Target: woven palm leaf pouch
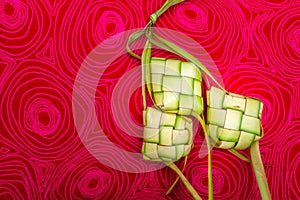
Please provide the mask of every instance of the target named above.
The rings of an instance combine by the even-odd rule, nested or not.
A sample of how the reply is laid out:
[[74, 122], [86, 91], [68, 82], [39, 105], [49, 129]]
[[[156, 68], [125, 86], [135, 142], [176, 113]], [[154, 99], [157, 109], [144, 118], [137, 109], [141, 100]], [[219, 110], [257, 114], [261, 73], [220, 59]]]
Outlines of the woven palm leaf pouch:
[[[143, 143], [141, 151], [144, 159], [156, 162], [162, 162], [176, 172], [178, 176], [165, 194], [169, 194], [175, 186], [179, 179], [182, 181], [194, 199], [201, 199], [197, 192], [182, 173], [187, 163], [187, 158], [193, 147], [193, 125], [191, 117], [196, 118], [200, 123], [203, 129], [208, 151], [207, 150], [208, 166], [208, 199], [213, 199], [213, 190], [211, 156], [210, 149], [211, 145], [217, 148], [226, 149], [243, 160], [252, 164], [262, 199], [271, 199], [266, 177], [260, 154], [259, 145], [259, 141], [263, 136], [263, 130], [261, 122], [262, 117], [263, 103], [258, 99], [227, 92], [203, 64], [188, 52], [171, 42], [155, 33], [154, 29], [154, 25], [159, 16], [163, 13], [170, 7], [183, 1], [184, 0], [167, 0], [163, 6], [156, 12], [150, 16], [150, 20], [144, 29], [131, 34], [128, 39], [126, 48], [128, 53], [132, 56], [141, 60], [142, 68], [142, 94], [144, 107], [143, 116], [143, 123], [144, 127], [143, 134]], [[181, 57], [184, 61], [173, 59], [156, 57], [152, 56], [152, 45], [171, 53]], [[141, 56], [132, 52], [129, 46], [143, 35], [147, 39]], [[203, 98], [202, 93], [203, 74], [215, 84], [211, 87], [209, 82], [206, 83], [209, 89], [206, 93], [206, 99]], [[181, 171], [174, 163], [184, 157], [184, 166]], [[238, 151], [250, 148], [250, 158], [248, 158]], [[146, 99], [146, 91], [147, 91], [154, 106], [147, 106]], [[208, 106], [204, 110], [204, 102]], [[206, 109], [206, 113], [202, 112]]]
[[180, 115], [201, 115], [203, 110], [202, 85], [201, 87], [202, 80], [201, 71], [194, 65], [190, 62], [184, 62], [175, 59], [157, 58], [153, 57], [155, 58], [151, 58], [150, 69], [151, 77], [151, 85], [155, 104], [165, 111], [171, 113], [176, 113]]
[[188, 155], [191, 149], [192, 145], [192, 139], [193, 133], [192, 126], [192, 120], [183, 116], [170, 113], [162, 112], [161, 110], [150, 107], [146, 107], [148, 108], [143, 112], [144, 116], [144, 132], [143, 130], [144, 137], [144, 141], [142, 151], [145, 160], [162, 161], [167, 161], [174, 162]]
[[261, 123], [262, 112], [263, 106], [262, 102], [257, 99], [243, 96], [231, 93], [227, 94], [224, 90], [213, 87], [207, 93], [207, 113], [208, 133], [212, 140], [216, 142], [215, 146], [219, 148], [229, 149], [233, 148], [239, 150], [243, 150], [249, 148], [254, 142], [259, 140], [263, 135]]
[[262, 199], [271, 199], [270, 193], [267, 182], [266, 176], [261, 159], [259, 147], [259, 141], [263, 136], [263, 130], [261, 122], [263, 106], [263, 103], [258, 99], [244, 96], [232, 93], [229, 93], [223, 89], [212, 87], [207, 93], [207, 132], [211, 140], [215, 147], [225, 149], [230, 149], [243, 150], [250, 148], [251, 161], [260, 191]]

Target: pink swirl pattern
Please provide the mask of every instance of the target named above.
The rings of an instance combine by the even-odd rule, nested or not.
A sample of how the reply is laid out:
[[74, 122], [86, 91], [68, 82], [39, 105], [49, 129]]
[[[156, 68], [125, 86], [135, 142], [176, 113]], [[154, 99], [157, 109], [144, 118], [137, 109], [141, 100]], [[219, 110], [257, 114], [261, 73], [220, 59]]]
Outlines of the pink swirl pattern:
[[[0, 0], [0, 175], [0, 199], [192, 199], [180, 181], [169, 196], [165, 197], [165, 193], [177, 176], [168, 167], [145, 173], [126, 173], [111, 168], [101, 163], [90, 154], [79, 138], [74, 122], [72, 107], [72, 90], [79, 68], [87, 56], [98, 44], [114, 35], [130, 29], [143, 27], [151, 14], [163, 4], [164, 0], [118, 0], [78, 1]], [[233, 92], [261, 99], [264, 104], [263, 123], [265, 135], [260, 144], [268, 181], [273, 199], [300, 199], [300, 20], [300, 2], [296, 0], [274, 1], [270, 0], [258, 1], [249, 0], [235, 1], [224, 0], [208, 1], [188, 0], [170, 9], [157, 22], [158, 27], [169, 28], [183, 33], [197, 41], [209, 54], [221, 73], [226, 89]], [[105, 71], [98, 84], [94, 108], [87, 108], [83, 105], [82, 110], [95, 109], [100, 123], [107, 134], [107, 138], [120, 148], [133, 152], [140, 152], [141, 138], [126, 134], [117, 124], [109, 106], [113, 91], [124, 74], [132, 69], [140, 63], [127, 55], [123, 55], [113, 62]], [[214, 149], [212, 152], [213, 160], [214, 199], [261, 199], [251, 166], [225, 151]], [[189, 156], [187, 167], [184, 173], [203, 199], [207, 199], [207, 163], [206, 158], [199, 159], [199, 151], [203, 141], [203, 134], [199, 129], [195, 139], [195, 147]], [[137, 124], [142, 124], [142, 107], [141, 90], [137, 89], [130, 98], [130, 118]], [[114, 41], [107, 46], [111, 53], [124, 51], [117, 48], [120, 42]], [[89, 85], [96, 70], [86, 71], [85, 85]], [[178, 166], [182, 167], [183, 161], [178, 161]], [[125, 158], [118, 163], [125, 162]]]

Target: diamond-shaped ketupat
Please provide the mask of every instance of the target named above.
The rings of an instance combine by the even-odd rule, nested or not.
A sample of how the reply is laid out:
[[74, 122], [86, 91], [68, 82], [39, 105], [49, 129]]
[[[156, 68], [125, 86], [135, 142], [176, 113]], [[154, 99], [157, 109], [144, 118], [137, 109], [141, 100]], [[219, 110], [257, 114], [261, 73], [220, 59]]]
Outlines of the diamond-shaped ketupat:
[[216, 142], [216, 147], [229, 149], [233, 148], [239, 150], [248, 148], [255, 141], [256, 141], [262, 137], [261, 122], [262, 103], [257, 99], [246, 97], [239, 95], [231, 93], [227, 93], [223, 90], [218, 88], [212, 87], [210, 91], [207, 92], [208, 96], [207, 101], [208, 106], [207, 113], [207, 119], [208, 133], [212, 139]]
[[151, 65], [150, 69], [151, 77], [151, 87], [153, 91], [154, 100], [156, 105], [160, 107], [163, 111], [185, 115], [189, 115], [200, 116], [203, 111], [202, 85], [202, 78], [201, 71], [193, 64], [189, 62], [183, 62], [179, 60], [173, 59], [151, 58]]
[[185, 156], [190, 152], [192, 144], [192, 138], [193, 134], [192, 125], [192, 120], [186, 117], [176, 114], [163, 112], [158, 109], [149, 107], [144, 111], [144, 121], [148, 123], [144, 126], [144, 139], [142, 151], [144, 158], [148, 160], [159, 161], [175, 161]]

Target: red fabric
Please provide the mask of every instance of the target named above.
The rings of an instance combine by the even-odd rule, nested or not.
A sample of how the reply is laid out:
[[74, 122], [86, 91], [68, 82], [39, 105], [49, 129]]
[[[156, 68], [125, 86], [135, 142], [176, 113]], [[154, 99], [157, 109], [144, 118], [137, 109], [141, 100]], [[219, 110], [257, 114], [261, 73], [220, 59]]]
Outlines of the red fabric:
[[[118, 171], [100, 162], [85, 147], [79, 137], [74, 121], [72, 109], [72, 93], [76, 77], [81, 65], [87, 56], [95, 47], [106, 39], [118, 33], [135, 28], [142, 28], [146, 23], [149, 16], [163, 4], [162, 0], [148, 1], [144, 0], [76, 1], [50, 0], [46, 1], [34, 0], [1, 0], [0, 5], [0, 108], [1, 112], [0, 135], [0, 199], [188, 199], [192, 198], [180, 181], [168, 197], [163, 196], [176, 177], [175, 173], [167, 168], [145, 173], [130, 173]], [[156, 27], [173, 29], [194, 39], [206, 50], [220, 71], [227, 91], [260, 98], [264, 102], [263, 123], [265, 134], [260, 143], [262, 156], [272, 197], [276, 199], [300, 199], [300, 33], [300, 2], [295, 0], [291, 1], [203, 1], [189, 0], [170, 9], [157, 22]], [[139, 153], [141, 146], [141, 139], [128, 135], [117, 126], [110, 105], [112, 93], [120, 77], [140, 63], [128, 55], [124, 55], [109, 66], [99, 81], [95, 98], [95, 107], [98, 119], [108, 139], [121, 149]], [[214, 199], [261, 199], [251, 165], [239, 160], [225, 150], [212, 150], [213, 161]], [[190, 154], [184, 174], [203, 199], [207, 199], [207, 157], [199, 158], [199, 151], [203, 141], [203, 136], [200, 130], [194, 139], [195, 146]], [[131, 118], [137, 124], [142, 124], [142, 105], [141, 90], [137, 89], [130, 99]], [[182, 166], [182, 161], [178, 161], [177, 165]]]

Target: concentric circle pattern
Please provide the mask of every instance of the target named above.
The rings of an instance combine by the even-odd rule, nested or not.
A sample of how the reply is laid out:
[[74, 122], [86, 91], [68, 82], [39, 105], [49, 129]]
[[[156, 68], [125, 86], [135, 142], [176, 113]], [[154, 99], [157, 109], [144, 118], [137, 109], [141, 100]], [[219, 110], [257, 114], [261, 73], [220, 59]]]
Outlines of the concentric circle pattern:
[[[79, 0], [75, 1], [53, 0], [0, 0], [0, 199], [192, 199], [182, 182], [178, 183], [169, 196], [165, 197], [165, 193], [176, 178], [174, 172], [167, 168], [145, 173], [128, 173], [119, 171], [109, 167], [95, 159], [82, 143], [74, 122], [72, 106], [72, 92], [75, 80], [81, 65], [90, 52], [106, 39], [127, 30], [143, 27], [151, 14], [163, 4], [164, 0], [103, 0], [93, 1]], [[300, 1], [248, 0], [225, 0], [207, 1], [187, 0], [177, 6], [173, 7], [157, 20], [157, 26], [172, 29], [183, 33], [197, 41], [209, 54], [221, 73], [226, 89], [231, 92], [260, 99], [264, 105], [262, 120], [265, 133], [260, 142], [262, 156], [271, 193], [273, 199], [300, 199], [300, 26]], [[129, 102], [131, 124], [142, 125], [142, 105], [141, 88], [132, 88], [139, 83], [127, 82], [123, 86], [117, 84], [127, 72], [138, 66], [139, 62], [128, 55], [123, 55], [111, 63], [100, 78], [95, 96], [94, 108], [81, 105], [86, 118], [90, 117], [88, 110], [95, 110], [97, 119], [110, 141], [118, 148], [137, 153], [141, 151], [142, 141], [138, 133], [127, 134], [118, 124], [111, 103], [117, 94], [112, 94], [117, 85], [129, 99], [117, 99], [120, 103]], [[251, 165], [239, 160], [225, 150], [213, 149], [212, 154], [214, 193], [215, 199], [261, 199]], [[204, 137], [202, 132], [199, 128], [194, 140], [194, 147], [189, 155], [188, 162], [184, 174], [203, 199], [207, 199], [207, 159], [199, 154]], [[122, 42], [114, 41], [107, 45], [107, 55], [98, 55], [103, 57], [123, 51], [117, 46]], [[86, 86], [91, 83], [96, 70], [84, 71]], [[108, 162], [125, 162], [127, 158], [115, 160], [113, 155], [106, 158]], [[125, 89], [131, 87], [134, 92], [129, 98]], [[182, 169], [183, 159], [175, 163]], [[81, 89], [83, 96], [90, 89]], [[140, 77], [138, 73], [129, 77]], [[131, 130], [142, 130], [134, 126]], [[163, 56], [162, 51], [155, 56]], [[92, 129], [90, 134], [98, 134]]]

